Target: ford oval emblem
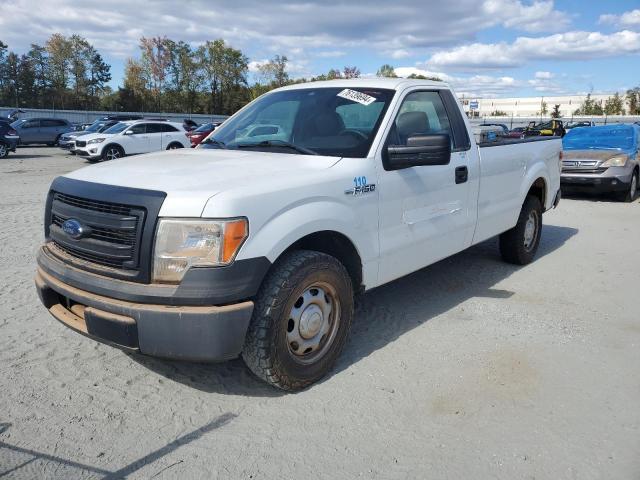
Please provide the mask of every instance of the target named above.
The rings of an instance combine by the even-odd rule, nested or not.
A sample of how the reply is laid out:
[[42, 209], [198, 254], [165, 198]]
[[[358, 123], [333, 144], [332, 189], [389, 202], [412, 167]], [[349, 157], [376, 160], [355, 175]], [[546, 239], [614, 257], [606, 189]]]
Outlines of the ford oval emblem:
[[72, 238], [76, 240], [82, 238], [85, 233], [83, 226], [78, 220], [74, 219], [67, 219], [62, 225], [62, 231]]

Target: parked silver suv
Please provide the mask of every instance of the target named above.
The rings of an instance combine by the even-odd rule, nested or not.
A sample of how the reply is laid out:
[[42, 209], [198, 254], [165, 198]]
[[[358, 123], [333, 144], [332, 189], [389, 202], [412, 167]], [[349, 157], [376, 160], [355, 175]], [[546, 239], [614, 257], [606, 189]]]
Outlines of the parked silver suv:
[[63, 119], [47, 118], [31, 118], [18, 120], [10, 125], [17, 131], [20, 138], [20, 144], [47, 144], [52, 146], [57, 144], [61, 135], [74, 130], [73, 125], [68, 121]]

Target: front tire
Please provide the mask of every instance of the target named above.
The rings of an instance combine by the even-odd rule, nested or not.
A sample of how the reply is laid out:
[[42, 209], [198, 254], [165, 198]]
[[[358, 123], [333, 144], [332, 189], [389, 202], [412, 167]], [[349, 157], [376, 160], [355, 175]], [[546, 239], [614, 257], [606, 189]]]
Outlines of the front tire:
[[177, 149], [184, 148], [184, 146], [178, 142], [173, 142], [167, 146], [167, 150], [172, 150]]
[[620, 195], [620, 200], [626, 202], [633, 202], [637, 198], [638, 194], [639, 175], [638, 170], [635, 170], [632, 176], [631, 182], [628, 190]]
[[105, 161], [109, 160], [113, 160], [124, 157], [124, 151], [121, 146], [115, 145], [109, 145], [105, 147], [102, 153], [102, 160]]
[[254, 311], [246, 336], [242, 356], [247, 366], [256, 376], [275, 387], [289, 391], [300, 390], [319, 380], [331, 369], [343, 347], [349, 332], [354, 310], [353, 288], [351, 280], [344, 266], [334, 257], [314, 251], [301, 250], [289, 253], [277, 262], [264, 280], [256, 299]]
[[540, 240], [542, 227], [542, 207], [539, 198], [528, 194], [522, 207], [516, 226], [500, 235], [499, 242], [501, 255], [506, 262], [519, 265], [525, 265], [531, 262], [534, 258], [538, 248]]
[[0, 143], [0, 159], [5, 158], [9, 155], [9, 147], [5, 144], [4, 143]]

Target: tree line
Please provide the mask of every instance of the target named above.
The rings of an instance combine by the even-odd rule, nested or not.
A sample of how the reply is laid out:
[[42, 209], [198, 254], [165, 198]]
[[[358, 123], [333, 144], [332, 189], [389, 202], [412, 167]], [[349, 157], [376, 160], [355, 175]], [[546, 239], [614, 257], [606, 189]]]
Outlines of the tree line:
[[107, 85], [111, 78], [110, 67], [94, 46], [78, 34], [67, 37], [60, 34], [53, 34], [44, 45], [32, 44], [28, 52], [21, 55], [9, 50], [6, 44], [0, 40], [0, 104], [18, 107], [67, 109], [99, 108], [102, 97], [110, 90]]
[[51, 35], [44, 45], [32, 44], [28, 52], [21, 55], [9, 50], [8, 46], [0, 40], [0, 104], [14, 107], [58, 109], [97, 109], [113, 111], [144, 111], [216, 114], [232, 114], [251, 100], [272, 89], [293, 83], [340, 78], [360, 77], [360, 70], [354, 66], [346, 66], [341, 70], [332, 68], [328, 73], [309, 78], [291, 78], [287, 72], [288, 58], [283, 55], [276, 55], [268, 61], [259, 64], [254, 81], [249, 83], [249, 59], [242, 51], [229, 45], [221, 38], [195, 47], [184, 41], [176, 41], [166, 37], [142, 37], [139, 42], [139, 56], [126, 60], [122, 85], [113, 90], [108, 84], [111, 80], [111, 67], [89, 41], [79, 35], [65, 36], [59, 33]]
[[[357, 66], [345, 66], [341, 69], [330, 69], [327, 73], [308, 78], [291, 78], [287, 70], [289, 59], [283, 55], [276, 55], [269, 60], [258, 64], [256, 73], [249, 81], [249, 59], [242, 51], [229, 45], [222, 39], [207, 41], [199, 46], [161, 36], [140, 38], [137, 58], [127, 58], [122, 85], [114, 90], [108, 85], [112, 78], [111, 67], [92, 44], [80, 35], [65, 36], [56, 32], [42, 45], [32, 43], [28, 52], [20, 55], [9, 50], [8, 46], [0, 40], [0, 105], [32, 108], [125, 111], [146, 111], [215, 114], [232, 114], [251, 100], [272, 89], [295, 83], [343, 78], [357, 78], [362, 74]], [[582, 107], [573, 113], [577, 115], [601, 115], [640, 114], [640, 86], [627, 91], [624, 97], [617, 93], [604, 102], [593, 100], [589, 94]], [[385, 64], [378, 69], [377, 77], [397, 77], [393, 65]], [[412, 74], [409, 78], [440, 80], [439, 78]], [[543, 115], [547, 113], [545, 103]]]

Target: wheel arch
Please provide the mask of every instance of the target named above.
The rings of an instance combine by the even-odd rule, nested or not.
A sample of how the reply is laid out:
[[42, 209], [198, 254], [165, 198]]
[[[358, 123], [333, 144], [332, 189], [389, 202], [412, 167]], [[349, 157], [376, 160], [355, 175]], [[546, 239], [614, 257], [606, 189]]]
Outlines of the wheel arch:
[[342, 263], [350, 276], [355, 292], [359, 292], [363, 287], [363, 281], [362, 260], [358, 251], [354, 243], [344, 234], [334, 230], [323, 230], [306, 235], [288, 246], [278, 257], [279, 259], [291, 251], [300, 250], [308, 250], [320, 252], [332, 256]]
[[120, 149], [123, 153], [123, 156], [126, 155], [126, 151], [122, 145], [116, 142], [112, 142], [114, 141], [107, 143], [103, 148], [101, 152], [101, 156], [109, 147], [116, 147]]

